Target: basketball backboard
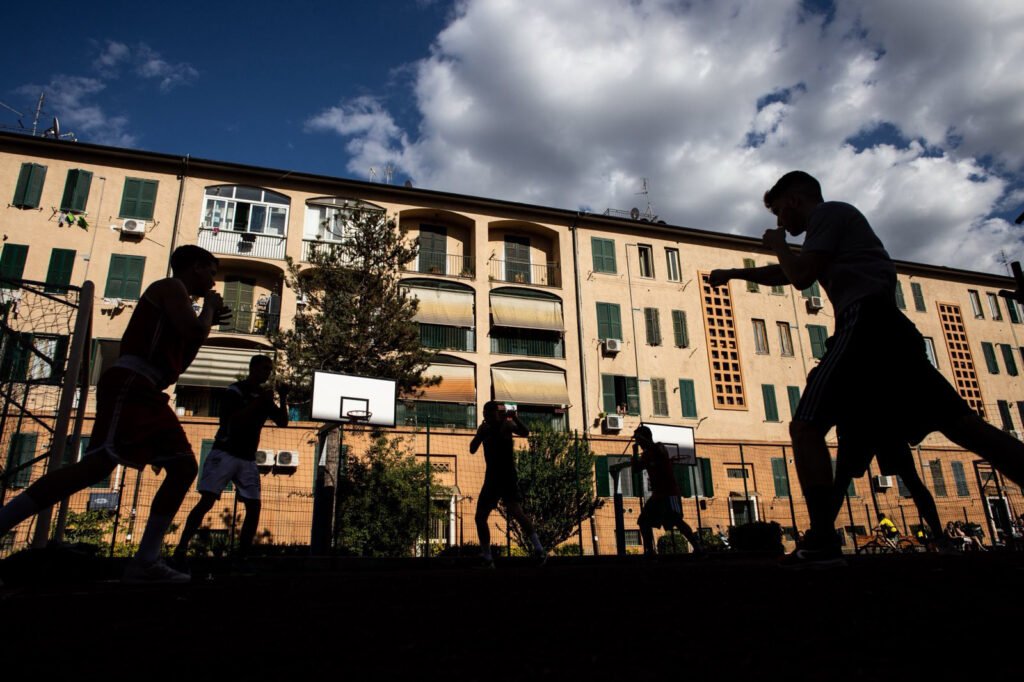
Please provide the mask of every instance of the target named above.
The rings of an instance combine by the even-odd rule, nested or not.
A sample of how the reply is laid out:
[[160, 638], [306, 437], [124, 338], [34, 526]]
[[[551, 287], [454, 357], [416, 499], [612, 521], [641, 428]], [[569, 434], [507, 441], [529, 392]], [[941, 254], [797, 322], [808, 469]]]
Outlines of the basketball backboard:
[[674, 463], [690, 465], [696, 465], [694, 431], [693, 427], [659, 424], [643, 422], [642, 425], [650, 428], [654, 442], [663, 444], [668, 451], [670, 457]]
[[[395, 426], [396, 384], [395, 380], [355, 376], [329, 372], [318, 371], [314, 373], [312, 408], [312, 419], [350, 423], [362, 423], [378, 426]], [[364, 413], [369, 413], [369, 418], [363, 418]]]

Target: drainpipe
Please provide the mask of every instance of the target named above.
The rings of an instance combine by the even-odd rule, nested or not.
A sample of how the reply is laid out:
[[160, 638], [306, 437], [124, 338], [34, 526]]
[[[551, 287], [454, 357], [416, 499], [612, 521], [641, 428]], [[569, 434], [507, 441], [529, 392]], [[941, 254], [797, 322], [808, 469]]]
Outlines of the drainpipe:
[[190, 155], [186, 155], [182, 160], [182, 168], [181, 172], [178, 176], [179, 184], [178, 196], [173, 223], [167, 272], [169, 278], [172, 274], [170, 263], [170, 254], [173, 254], [177, 244], [186, 178], [188, 177], [188, 168]]
[[581, 304], [582, 293], [578, 253], [578, 213], [577, 218], [569, 228], [572, 236], [572, 252], [575, 288], [575, 302], [577, 326], [578, 350], [580, 370], [580, 381], [582, 396], [581, 402], [583, 419], [584, 432], [588, 434], [591, 427], [588, 407], [589, 395], [587, 379], [585, 346], [582, 317]]

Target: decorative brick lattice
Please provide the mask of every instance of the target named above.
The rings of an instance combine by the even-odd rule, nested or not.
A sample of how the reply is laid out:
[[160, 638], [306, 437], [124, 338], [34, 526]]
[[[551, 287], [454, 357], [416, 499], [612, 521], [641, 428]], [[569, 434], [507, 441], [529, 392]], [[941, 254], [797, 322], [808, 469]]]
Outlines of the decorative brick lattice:
[[985, 410], [977, 375], [959, 305], [939, 303], [938, 308], [941, 322], [954, 376], [954, 383], [961, 397], [981, 416], [985, 418]]
[[709, 360], [711, 371], [713, 404], [716, 409], [739, 410], [748, 410], [740, 361], [731, 294], [728, 285], [717, 287], [711, 287], [708, 282], [708, 273], [699, 273], [701, 279], [703, 312]]

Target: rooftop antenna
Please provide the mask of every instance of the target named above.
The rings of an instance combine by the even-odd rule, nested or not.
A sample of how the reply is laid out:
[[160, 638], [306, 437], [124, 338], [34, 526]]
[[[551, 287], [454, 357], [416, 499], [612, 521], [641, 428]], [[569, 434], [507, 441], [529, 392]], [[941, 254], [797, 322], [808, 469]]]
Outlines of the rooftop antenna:
[[24, 128], [24, 125], [21, 119], [25, 116], [21, 113], [0, 100], [0, 106], [12, 112], [17, 115], [18, 119], [18, 123], [19, 127]]
[[39, 119], [40, 117], [45, 99], [45, 93], [41, 93], [38, 100], [33, 120], [32, 131], [32, 135], [36, 136], [37, 132]]
[[369, 181], [371, 182], [375, 182], [376, 180], [377, 172], [375, 168], [371, 166], [369, 169]]
[[385, 179], [385, 183], [389, 185], [391, 184], [394, 171], [394, 165], [390, 162], [386, 162], [384, 169]]

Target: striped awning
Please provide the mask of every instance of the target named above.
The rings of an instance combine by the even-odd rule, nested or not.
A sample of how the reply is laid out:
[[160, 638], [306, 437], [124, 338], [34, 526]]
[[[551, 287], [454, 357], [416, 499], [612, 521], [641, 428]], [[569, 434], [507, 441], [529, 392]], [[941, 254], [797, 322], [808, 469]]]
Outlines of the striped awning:
[[247, 376], [250, 359], [256, 354], [269, 354], [255, 349], [245, 349], [205, 346], [200, 348], [196, 358], [185, 372], [178, 379], [178, 385], [216, 387], [225, 387]]
[[561, 301], [555, 300], [495, 295], [491, 295], [490, 300], [494, 326], [559, 331], [564, 331], [564, 324]]
[[492, 376], [495, 400], [502, 402], [520, 403], [534, 405], [566, 406], [570, 404], [565, 374], [561, 372], [503, 368], [492, 368]]
[[475, 327], [474, 312], [474, 300], [472, 292], [463, 292], [415, 287], [408, 287], [409, 293], [420, 301], [414, 320], [421, 323], [471, 328]]
[[475, 367], [470, 365], [454, 365], [432, 364], [423, 373], [424, 377], [441, 376], [441, 384], [424, 388], [423, 393], [418, 399], [431, 401], [461, 403], [476, 403]]

